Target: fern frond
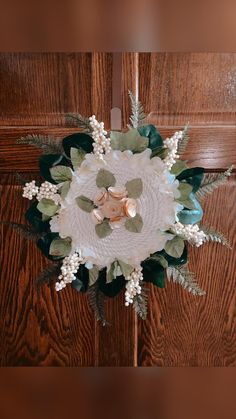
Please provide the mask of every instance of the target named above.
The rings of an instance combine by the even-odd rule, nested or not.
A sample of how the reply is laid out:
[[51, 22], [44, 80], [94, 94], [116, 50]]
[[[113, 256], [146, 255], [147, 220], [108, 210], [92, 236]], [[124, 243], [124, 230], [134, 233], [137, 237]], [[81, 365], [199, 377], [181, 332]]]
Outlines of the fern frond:
[[137, 128], [143, 124], [146, 117], [145, 115], [143, 106], [140, 101], [137, 100], [131, 91], [128, 92], [131, 103], [131, 115], [129, 119], [131, 124], [127, 126], [131, 129], [132, 128]]
[[186, 266], [178, 265], [176, 266], [169, 266], [167, 269], [167, 277], [169, 281], [173, 280], [175, 282], [180, 284], [186, 290], [194, 295], [198, 295], [201, 296], [206, 294], [206, 292], [201, 289], [197, 283], [195, 279], [195, 275], [192, 271], [191, 273]]
[[62, 154], [64, 151], [62, 145], [62, 140], [58, 139], [53, 138], [55, 137], [38, 134], [30, 134], [17, 140], [18, 145], [19, 144], [26, 144], [34, 146], [38, 148], [41, 148], [44, 154]]
[[217, 242], [225, 246], [230, 249], [231, 249], [230, 243], [229, 242], [227, 238], [220, 232], [211, 227], [205, 226], [200, 226], [200, 228], [206, 235], [206, 240], [208, 241]]
[[89, 118], [85, 117], [84, 118], [81, 114], [71, 115], [73, 114], [70, 114], [66, 115], [66, 117], [67, 120], [71, 120], [75, 122], [76, 122], [77, 126], [87, 132], [92, 132], [92, 128], [89, 121]]
[[40, 273], [36, 279], [36, 283], [37, 287], [40, 287], [45, 284], [49, 284], [52, 279], [60, 274], [60, 264], [52, 264], [47, 266], [46, 266], [42, 272]]
[[89, 303], [95, 314], [97, 320], [102, 322], [103, 327], [104, 326], [108, 325], [108, 322], [106, 321], [105, 314], [105, 309], [104, 304], [105, 296], [101, 291], [99, 288], [98, 282], [95, 282], [93, 285], [88, 288], [88, 293], [87, 291]]
[[204, 198], [209, 194], [210, 194], [216, 189], [227, 182], [228, 178], [231, 174], [233, 169], [233, 165], [232, 164], [225, 172], [217, 174], [211, 174], [206, 173], [204, 176], [200, 187], [196, 193], [196, 197], [199, 201], [200, 200]]
[[182, 135], [182, 137], [180, 141], [179, 139], [178, 145], [177, 154], [181, 155], [182, 153], [183, 155], [187, 147], [188, 143], [190, 139], [189, 134], [189, 124], [187, 124], [184, 128]]
[[133, 301], [133, 307], [138, 316], [143, 320], [145, 320], [147, 316], [148, 308], [148, 294], [147, 296], [148, 289], [142, 286], [141, 294], [136, 294]]
[[25, 186], [25, 183], [29, 182], [29, 180], [20, 175], [17, 171], [16, 173], [14, 173], [15, 178], [18, 183], [19, 184], [23, 186]]
[[15, 230], [19, 235], [28, 240], [31, 240], [35, 242], [39, 240], [40, 237], [42, 237], [42, 234], [40, 234], [31, 229], [33, 228], [26, 225], [23, 225], [18, 223], [12, 222], [2, 221], [0, 224], [6, 225]]

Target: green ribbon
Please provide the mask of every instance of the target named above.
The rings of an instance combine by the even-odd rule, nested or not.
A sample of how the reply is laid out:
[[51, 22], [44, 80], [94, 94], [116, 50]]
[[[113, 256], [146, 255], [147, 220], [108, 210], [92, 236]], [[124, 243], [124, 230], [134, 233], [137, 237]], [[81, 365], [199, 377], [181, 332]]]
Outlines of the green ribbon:
[[194, 204], [195, 208], [194, 210], [184, 209], [178, 213], [178, 217], [180, 222], [183, 224], [194, 224], [198, 222], [202, 219], [203, 215], [203, 211], [201, 206], [200, 204], [195, 197], [195, 196], [192, 192], [189, 196], [189, 197]]

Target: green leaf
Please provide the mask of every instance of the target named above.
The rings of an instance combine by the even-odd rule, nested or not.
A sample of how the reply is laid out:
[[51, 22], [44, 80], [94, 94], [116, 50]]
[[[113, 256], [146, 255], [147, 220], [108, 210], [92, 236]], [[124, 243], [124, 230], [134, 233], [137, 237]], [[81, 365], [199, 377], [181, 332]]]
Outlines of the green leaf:
[[157, 260], [148, 258], [143, 263], [142, 261], [143, 273], [143, 277], [145, 282], [150, 282], [157, 286], [161, 288], [164, 288], [165, 282], [165, 274], [164, 276], [165, 271], [164, 269]]
[[63, 141], [63, 146], [65, 153], [67, 157], [71, 158], [71, 156], [70, 152], [71, 148], [83, 149], [86, 153], [91, 153], [93, 150], [93, 140], [90, 135], [83, 133], [75, 133], [64, 138]]
[[168, 266], [173, 266], [186, 264], [187, 263], [188, 257], [187, 246], [185, 246], [183, 253], [180, 258], [175, 258], [169, 255], [163, 249], [161, 252], [157, 252], [159, 253], [167, 260], [168, 264]]
[[[26, 219], [34, 229], [37, 232], [45, 232], [49, 230], [50, 228], [49, 222], [48, 221], [50, 217], [46, 216], [40, 212], [37, 208], [38, 202], [34, 202], [28, 209], [25, 214], [25, 217]], [[44, 217], [47, 217], [47, 219], [44, 219]]]
[[117, 261], [114, 261], [111, 265], [110, 269], [107, 273], [106, 281], [107, 283], [111, 283], [116, 277], [122, 275], [122, 273], [119, 265]]
[[99, 270], [97, 266], [93, 266], [93, 268], [91, 269], [89, 269], [89, 286], [91, 286], [97, 281], [99, 274]]
[[77, 196], [76, 201], [77, 205], [84, 211], [90, 213], [95, 207], [93, 201], [86, 197], [82, 195], [78, 197]]
[[155, 126], [150, 124], [151, 125], [147, 125], [138, 128], [139, 133], [144, 137], [146, 137], [149, 139], [148, 144], [148, 148], [149, 148], [153, 151], [163, 147], [163, 140], [159, 132], [156, 128]]
[[[188, 201], [184, 201], [182, 202], [185, 207], [190, 209], [184, 209], [178, 213], [178, 215], [179, 221], [183, 224], [194, 224], [198, 222], [202, 219], [203, 215], [203, 211], [201, 206], [199, 202], [196, 200], [195, 196], [192, 192], [189, 196]], [[190, 204], [191, 201], [191, 206]]]
[[156, 253], [152, 254], [148, 259], [145, 260], [150, 261], [156, 261], [158, 263], [165, 269], [168, 267], [168, 262], [161, 254]]
[[175, 164], [172, 167], [170, 172], [176, 176], [183, 172], [187, 167], [186, 164], [186, 162], [182, 160], [177, 160]]
[[104, 238], [108, 236], [112, 233], [112, 230], [109, 224], [108, 220], [104, 220], [102, 223], [95, 226], [96, 234], [97, 234], [99, 238]]
[[61, 239], [63, 238], [55, 238], [51, 243], [49, 251], [49, 254], [55, 256], [60, 256], [64, 257], [68, 256], [71, 250], [71, 239], [69, 238]]
[[129, 197], [132, 198], [136, 199], [139, 198], [142, 193], [143, 189], [143, 184], [141, 178], [137, 178], [127, 182], [125, 185]]
[[58, 260], [63, 258], [60, 256], [56, 256], [50, 255], [49, 250], [50, 250], [51, 242], [55, 239], [59, 237], [58, 233], [54, 233], [50, 232], [42, 236], [37, 242], [37, 246], [46, 257], [51, 260]]
[[[86, 292], [88, 288], [89, 282], [89, 271], [84, 264], [80, 264], [79, 268], [76, 274], [76, 280], [74, 281], [72, 281], [72, 287], [81, 292]], [[82, 286], [81, 284], [82, 281]]]
[[116, 182], [116, 180], [113, 174], [107, 170], [103, 169], [100, 169], [97, 175], [96, 182], [98, 188], [103, 188], [101, 187], [107, 188], [111, 186], [115, 186]]
[[176, 236], [171, 240], [167, 241], [166, 245], [165, 246], [165, 250], [167, 254], [175, 258], [180, 258], [183, 253], [184, 249], [184, 240], [181, 238]]
[[121, 271], [125, 278], [127, 278], [131, 273], [134, 269], [133, 266], [130, 265], [120, 260], [118, 260], [119, 265], [121, 269]]
[[81, 166], [80, 165], [83, 161], [85, 157], [85, 151], [79, 148], [80, 149], [72, 147], [70, 151], [71, 160], [74, 170]]
[[78, 292], [82, 292], [82, 291], [84, 287], [84, 285], [82, 281], [78, 278], [74, 279], [76, 280], [73, 280], [71, 284], [72, 288], [73, 288]]
[[40, 174], [41, 174], [44, 179], [54, 184], [58, 183], [52, 178], [50, 171], [51, 168], [56, 166], [59, 165], [68, 166], [68, 160], [62, 155], [51, 154], [49, 155], [44, 155], [40, 156], [39, 161]]
[[41, 199], [37, 206], [37, 209], [42, 213], [50, 217], [51, 217], [56, 213], [59, 208], [59, 207], [53, 200], [45, 198]]
[[179, 182], [179, 186], [178, 189], [181, 195], [180, 198], [178, 198], [180, 201], [188, 198], [190, 194], [192, 191], [192, 186], [185, 182], [181, 182], [180, 184]]
[[70, 183], [72, 182], [68, 181], [65, 181], [61, 187], [60, 185], [59, 192], [60, 194], [62, 199], [65, 199], [70, 188]]
[[190, 198], [186, 198], [188, 199], [181, 199], [183, 200], [177, 199], [178, 202], [184, 206], [184, 208], [186, 208], [190, 210], [195, 210], [195, 206], [193, 202]]
[[125, 287], [126, 281], [123, 275], [119, 276], [116, 277], [112, 282], [108, 283], [106, 283], [107, 279], [107, 276], [106, 269], [103, 269], [103, 270], [99, 272], [99, 278], [98, 280], [99, 288], [106, 296], [110, 297], [114, 297]]
[[132, 218], [126, 220], [125, 224], [125, 228], [129, 231], [132, 232], [137, 233], [141, 232], [143, 225], [143, 221], [141, 216], [139, 215], [141, 214], [136, 214], [136, 216]]
[[72, 173], [70, 168], [66, 166], [60, 165], [57, 166], [50, 169], [51, 176], [54, 181], [58, 183], [59, 183], [72, 180]]
[[203, 177], [205, 171], [204, 168], [198, 167], [193, 168], [187, 169], [181, 172], [177, 177], [178, 180], [180, 181], [184, 180], [190, 184], [193, 188], [193, 193], [195, 193], [199, 188], [201, 184]]
[[140, 135], [138, 130], [136, 129], [130, 129], [129, 131], [125, 133], [119, 132], [114, 132], [114, 131], [110, 133], [111, 145], [112, 149], [115, 150], [125, 151], [126, 150], [130, 150], [135, 153], [138, 153], [144, 151], [148, 146], [148, 139]]

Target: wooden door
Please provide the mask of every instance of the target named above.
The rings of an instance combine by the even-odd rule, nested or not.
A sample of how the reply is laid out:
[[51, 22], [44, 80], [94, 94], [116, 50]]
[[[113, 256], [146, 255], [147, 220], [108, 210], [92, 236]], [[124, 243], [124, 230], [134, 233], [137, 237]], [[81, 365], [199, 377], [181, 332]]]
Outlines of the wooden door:
[[[191, 267], [197, 274], [200, 283], [207, 291], [207, 296], [202, 298], [194, 297], [183, 291], [179, 286], [167, 283], [165, 291], [150, 287], [148, 319], [144, 322], [137, 319], [132, 309], [124, 308], [124, 294], [106, 302], [106, 310], [111, 326], [105, 328], [95, 321], [86, 297], [69, 288], [58, 294], [51, 288], [45, 287], [38, 293], [35, 286], [35, 278], [47, 263], [33, 244], [26, 242], [4, 224], [1, 237], [0, 322], [0, 366], [28, 366], [150, 366], [227, 366], [236, 364], [235, 305], [235, 252], [212, 244], [206, 245], [196, 251], [191, 249]], [[65, 54], [38, 53], [34, 54], [0, 54], [0, 154], [1, 220], [24, 222], [24, 213], [28, 204], [21, 196], [21, 188], [17, 183], [14, 175], [16, 171], [28, 178], [34, 178], [38, 173], [37, 160], [39, 153], [35, 148], [16, 144], [16, 139], [28, 133], [52, 134], [59, 138], [77, 130], [64, 119], [67, 113], [95, 114], [109, 128], [112, 103], [113, 78], [121, 74], [112, 64], [119, 62], [109, 53], [87, 53]], [[129, 116], [128, 89], [137, 90], [147, 112], [149, 121], [157, 125], [164, 136], [190, 122], [192, 139], [185, 156], [192, 165], [202, 165], [210, 171], [219, 171], [236, 162], [236, 54], [147, 53], [137, 54], [125, 53], [122, 62], [122, 122], [125, 129]], [[205, 205], [205, 221], [225, 233], [235, 247], [235, 203], [236, 199], [235, 176], [230, 182], [212, 195]]]

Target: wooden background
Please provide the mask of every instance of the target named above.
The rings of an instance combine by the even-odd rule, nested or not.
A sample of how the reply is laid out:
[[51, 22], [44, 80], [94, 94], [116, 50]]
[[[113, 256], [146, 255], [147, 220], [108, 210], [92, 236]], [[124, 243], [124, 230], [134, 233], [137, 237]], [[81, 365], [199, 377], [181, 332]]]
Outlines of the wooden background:
[[[236, 270], [235, 246], [236, 236], [236, 182], [234, 174], [228, 184], [215, 192], [206, 202], [204, 220], [228, 236], [233, 247], [232, 251], [213, 243], [190, 251], [191, 267], [196, 273], [200, 284], [207, 292], [206, 297], [195, 297], [182, 290], [180, 286], [167, 283], [165, 290], [150, 287], [148, 319], [144, 322], [138, 319], [130, 308], [125, 308], [123, 294], [106, 303], [107, 316], [113, 326], [105, 328], [95, 321], [86, 296], [80, 295], [69, 287], [60, 294], [47, 287], [37, 293], [34, 279], [47, 263], [33, 243], [26, 242], [6, 226], [2, 227], [0, 271], [0, 366], [219, 366], [236, 366], [236, 354], [235, 276]], [[38, 173], [37, 158], [39, 154], [35, 148], [16, 144], [17, 138], [28, 133], [53, 134], [57, 137], [63, 137], [77, 129], [66, 121], [65, 114], [79, 112], [88, 116], [94, 113], [109, 127], [112, 102], [113, 74], [119, 73], [113, 66], [113, 55], [109, 53], [59, 53], [5, 54], [1, 53], [0, 58], [0, 161], [1, 219], [24, 222], [24, 213], [28, 206], [28, 201], [21, 198], [21, 187], [17, 185], [14, 176], [15, 170], [32, 179]], [[149, 121], [157, 125], [164, 137], [189, 122], [191, 126], [191, 141], [185, 156], [192, 166], [201, 165], [210, 171], [219, 171], [236, 162], [236, 54], [150, 53], [124, 53], [122, 57], [122, 78], [121, 83], [123, 128], [127, 124], [130, 111], [127, 90], [139, 91], [139, 96], [144, 105]]]

